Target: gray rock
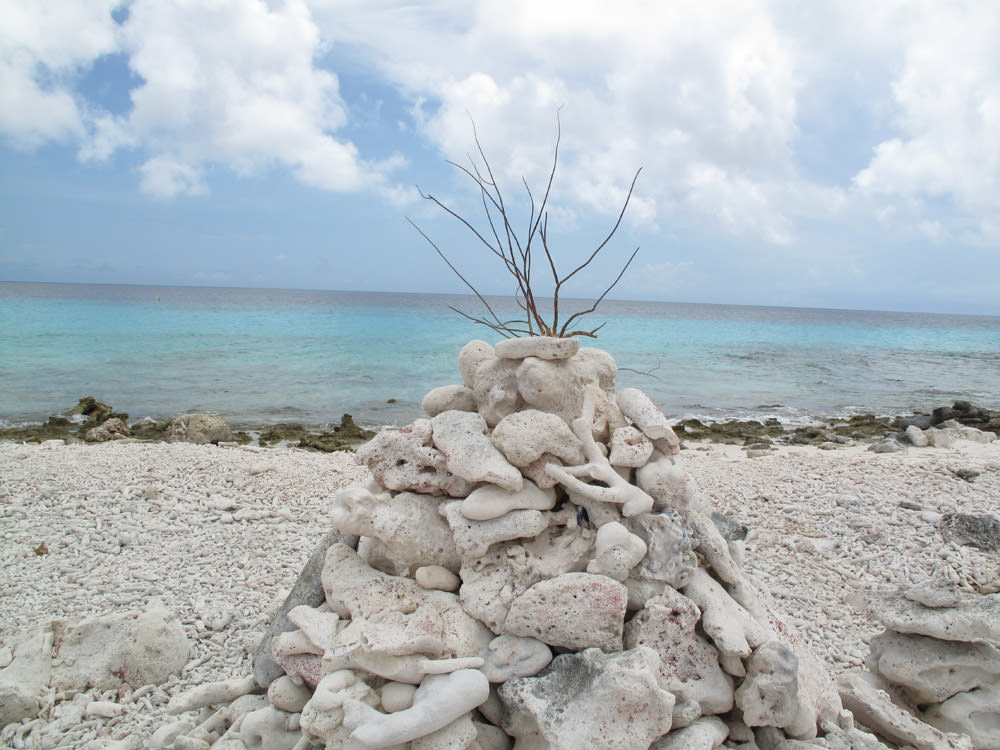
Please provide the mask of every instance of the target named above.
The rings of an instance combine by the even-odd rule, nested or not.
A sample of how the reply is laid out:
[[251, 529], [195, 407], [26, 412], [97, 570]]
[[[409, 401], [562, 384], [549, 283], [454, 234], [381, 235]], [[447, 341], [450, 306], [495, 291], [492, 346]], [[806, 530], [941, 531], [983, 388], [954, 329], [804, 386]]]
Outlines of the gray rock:
[[357, 537], [348, 536], [334, 529], [328, 533], [317, 546], [304, 566], [290, 592], [269, 625], [262, 639], [258, 644], [253, 657], [253, 675], [259, 685], [264, 688], [284, 673], [280, 666], [274, 661], [271, 648], [272, 641], [280, 633], [297, 629], [295, 625], [287, 620], [287, 614], [297, 606], [304, 605], [317, 608], [325, 599], [321, 576], [327, 551], [332, 545], [339, 542], [353, 548], [357, 546]]
[[972, 515], [952, 512], [944, 514], [939, 524], [939, 530], [944, 540], [979, 548], [989, 552], [1000, 551], [1000, 519], [990, 515]]
[[748, 527], [742, 524], [738, 521], [730, 517], [714, 511], [709, 516], [724, 538], [728, 541], [732, 541], [745, 540], [749, 531]]
[[864, 613], [878, 620], [885, 627], [900, 633], [913, 633], [953, 641], [970, 642], [981, 639], [996, 645], [1000, 644], [1000, 594], [978, 595], [963, 595], [958, 606], [946, 608], [931, 608], [910, 600], [899, 592], [869, 592], [863, 596], [862, 609]]
[[225, 419], [217, 415], [197, 413], [179, 416], [170, 421], [165, 432], [165, 437], [168, 442], [186, 442], [198, 444], [218, 443], [232, 440], [232, 432]]
[[869, 450], [876, 453], [893, 453], [902, 451], [906, 448], [894, 437], [888, 437], [877, 443], [872, 445]]
[[892, 683], [902, 687], [907, 696], [918, 705], [943, 702], [955, 694], [981, 688], [1000, 679], [1000, 651], [985, 642], [967, 643], [942, 640], [925, 636], [887, 631], [871, 641], [867, 667]]
[[844, 707], [853, 713], [856, 720], [879, 735], [894, 743], [911, 746], [917, 750], [975, 750], [969, 737], [956, 734], [946, 734], [922, 721], [908, 711], [892, 702], [884, 691], [877, 688], [867, 676], [857, 672], [843, 674], [838, 685]]
[[648, 551], [645, 557], [631, 572], [631, 577], [637, 579], [650, 579], [664, 582], [676, 588], [681, 588], [686, 585], [691, 572], [697, 567], [698, 562], [694, 550], [695, 542], [678, 513], [668, 508], [660, 512], [640, 514], [627, 520], [626, 524], [630, 532], [634, 533], [646, 543]]
[[516, 745], [541, 750], [644, 750], [669, 731], [675, 698], [659, 684], [659, 658], [652, 649], [640, 647], [636, 649], [614, 654], [606, 654], [595, 648], [556, 657], [547, 669], [535, 677], [515, 678], [502, 685], [498, 692], [504, 706], [503, 729], [516, 739]]
[[956, 584], [951, 580], [942, 578], [935, 580], [927, 580], [915, 585], [902, 593], [905, 598], [931, 608], [954, 607], [961, 603], [961, 595]]
[[921, 428], [914, 424], [910, 424], [905, 430], [906, 439], [913, 445], [917, 447], [925, 447], [929, 444], [929, 440], [927, 436]]
[[942, 731], [966, 734], [971, 738], [977, 750], [994, 750], [1000, 747], [1000, 678], [975, 690], [957, 694], [939, 705], [932, 707], [921, 716], [924, 720]]

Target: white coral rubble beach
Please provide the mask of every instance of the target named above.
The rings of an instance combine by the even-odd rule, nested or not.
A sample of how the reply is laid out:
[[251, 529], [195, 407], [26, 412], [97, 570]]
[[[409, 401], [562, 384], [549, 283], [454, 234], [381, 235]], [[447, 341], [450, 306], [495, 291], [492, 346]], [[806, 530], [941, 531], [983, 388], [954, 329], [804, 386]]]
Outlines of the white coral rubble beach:
[[[889, 742], [948, 747], [992, 747], [989, 720], [970, 726], [976, 695], [1000, 691], [994, 633], [968, 624], [958, 637], [925, 624], [909, 630], [859, 593], [918, 590], [928, 580], [948, 589], [913, 594], [946, 621], [958, 618], [965, 601], [994, 601], [1000, 586], [997, 552], [970, 546], [941, 523], [949, 514], [996, 515], [1000, 490], [1000, 442], [952, 441], [949, 447], [917, 447], [880, 455], [859, 446], [827, 451], [809, 447], [777, 449], [758, 459], [733, 446], [691, 444], [682, 452], [668, 422], [639, 390], [614, 391], [615, 362], [603, 351], [563, 347], [529, 340], [496, 348], [474, 341], [458, 357], [463, 384], [433, 389], [423, 404], [430, 418], [379, 435], [354, 456], [296, 450], [117, 442], [94, 445], [0, 445], [0, 588], [0, 695], [7, 699], [0, 743], [9, 747], [140, 748], [506, 748], [783, 747], [820, 737], [825, 746], [885, 747], [853, 726], [840, 700]], [[295, 606], [267, 648], [275, 668], [264, 678], [252, 655], [309, 558], [323, 539], [320, 599]], [[927, 687], [926, 671], [945, 664], [958, 671], [953, 690]], [[80, 647], [95, 625], [121, 633], [93, 654]], [[929, 663], [904, 662], [904, 638], [917, 639]], [[879, 689], [907, 693], [912, 712], [881, 702]], [[331, 527], [359, 538], [328, 539]]]

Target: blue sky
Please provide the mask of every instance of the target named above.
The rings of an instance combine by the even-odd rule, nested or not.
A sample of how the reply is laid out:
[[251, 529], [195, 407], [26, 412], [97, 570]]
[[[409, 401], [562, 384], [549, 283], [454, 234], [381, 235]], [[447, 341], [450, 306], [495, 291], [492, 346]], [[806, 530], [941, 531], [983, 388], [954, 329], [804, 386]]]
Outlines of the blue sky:
[[563, 291], [573, 297], [600, 294], [637, 245], [640, 252], [613, 295], [632, 299], [1000, 314], [1000, 4], [973, 0], [939, 3], [896, 0], [700, 0], [693, 2], [566, 0], [288, 0], [64, 0], [40, 3], [0, 1], [0, 279], [19, 280], [450, 292], [465, 290], [406, 219], [417, 222], [483, 293], [509, 293], [510, 279], [485, 247], [417, 193], [417, 185], [473, 220], [483, 216], [475, 189], [447, 160], [468, 164], [475, 126], [518, 227], [527, 223], [522, 177], [540, 196], [550, 168], [558, 114], [562, 129], [560, 159], [549, 207], [549, 245], [566, 271], [593, 250], [613, 226], [634, 172], [643, 168], [625, 221], [599, 259]]

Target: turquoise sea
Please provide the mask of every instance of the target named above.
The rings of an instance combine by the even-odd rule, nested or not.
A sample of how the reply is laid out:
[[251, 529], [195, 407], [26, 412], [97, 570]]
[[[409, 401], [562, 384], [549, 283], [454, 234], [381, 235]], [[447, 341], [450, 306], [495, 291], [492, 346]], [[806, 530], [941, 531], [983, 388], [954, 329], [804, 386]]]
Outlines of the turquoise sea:
[[[419, 401], [431, 387], [458, 382], [457, 355], [464, 343], [477, 337], [495, 343], [500, 336], [452, 312], [451, 305], [478, 316], [479, 304], [474, 297], [392, 293], [18, 283], [0, 282], [0, 424], [39, 422], [90, 394], [137, 419], [147, 415], [161, 419], [192, 410], [222, 413], [236, 427], [296, 421], [319, 425], [338, 420], [346, 412], [368, 425], [403, 424], [420, 415]], [[582, 342], [611, 352], [620, 367], [618, 386], [642, 387], [669, 416], [718, 420], [775, 416], [793, 422], [859, 413], [893, 414], [926, 411], [962, 398], [992, 409], [1000, 409], [1000, 317], [615, 301], [607, 301], [585, 320], [589, 327], [606, 322], [597, 339]]]

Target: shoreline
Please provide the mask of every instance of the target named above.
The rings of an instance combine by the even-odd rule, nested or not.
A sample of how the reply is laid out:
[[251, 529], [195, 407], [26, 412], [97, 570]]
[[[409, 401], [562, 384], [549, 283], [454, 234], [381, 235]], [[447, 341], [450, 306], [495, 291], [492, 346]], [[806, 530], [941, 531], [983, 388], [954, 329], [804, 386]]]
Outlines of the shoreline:
[[[966, 401], [955, 401], [951, 405], [935, 407], [931, 412], [888, 415], [865, 413], [841, 418], [819, 416], [792, 424], [773, 417], [764, 419], [704, 420], [667, 416], [682, 442], [689, 441], [751, 446], [758, 449], [779, 445], [811, 445], [834, 449], [858, 443], [875, 443], [894, 436], [902, 442], [904, 430], [912, 424], [924, 430], [951, 420], [963, 426], [1000, 434], [1000, 412], [978, 407]], [[48, 417], [44, 422], [26, 423], [0, 428], [0, 442], [37, 443], [55, 439], [68, 442], [102, 442], [87, 439], [87, 432], [111, 418], [119, 418], [128, 430], [112, 437], [141, 442], [169, 442], [167, 431], [172, 420], [154, 420], [148, 416], [130, 423], [129, 415], [115, 412], [112, 406], [85, 396], [73, 407]], [[356, 449], [386, 426], [363, 423], [356, 424], [351, 414], [345, 412], [339, 420], [322, 423], [292, 422], [259, 425], [238, 423], [227, 442], [260, 447], [279, 446], [304, 448], [324, 452]]]
[[[328, 454], [287, 447], [224, 446], [120, 440], [97, 444], [0, 444], [0, 530], [6, 606], [0, 610], [0, 652], [10, 648], [26, 630], [59, 619], [162, 606], [175, 613], [194, 647], [185, 668], [158, 687], [48, 695], [38, 718], [4, 729], [0, 744], [29, 736], [50, 740], [49, 748], [110, 747], [113, 741], [144, 740], [162, 725], [191, 718], [168, 714], [169, 699], [198, 685], [251, 674], [251, 655], [309, 555], [330, 527], [327, 515], [335, 491], [364, 483], [369, 475], [347, 452]], [[741, 445], [692, 442], [681, 455], [682, 464], [715, 509], [747, 526], [745, 568], [768, 588], [788, 623], [798, 629], [834, 675], [858, 666], [867, 654], [866, 643], [881, 627], [854, 611], [847, 600], [858, 591], [911, 585], [929, 577], [949, 577], [965, 592], [1000, 592], [1000, 566], [996, 554], [944, 539], [937, 524], [944, 513], [994, 514], [1000, 490], [1000, 440], [984, 443], [958, 440], [950, 447], [911, 447], [894, 454], [875, 454], [860, 443], [831, 452], [816, 446], [781, 445], [761, 458], [750, 458]], [[60, 719], [92, 702], [116, 705], [109, 717], [94, 715], [75, 723]], [[958, 469], [979, 472], [970, 480], [962, 477]]]

